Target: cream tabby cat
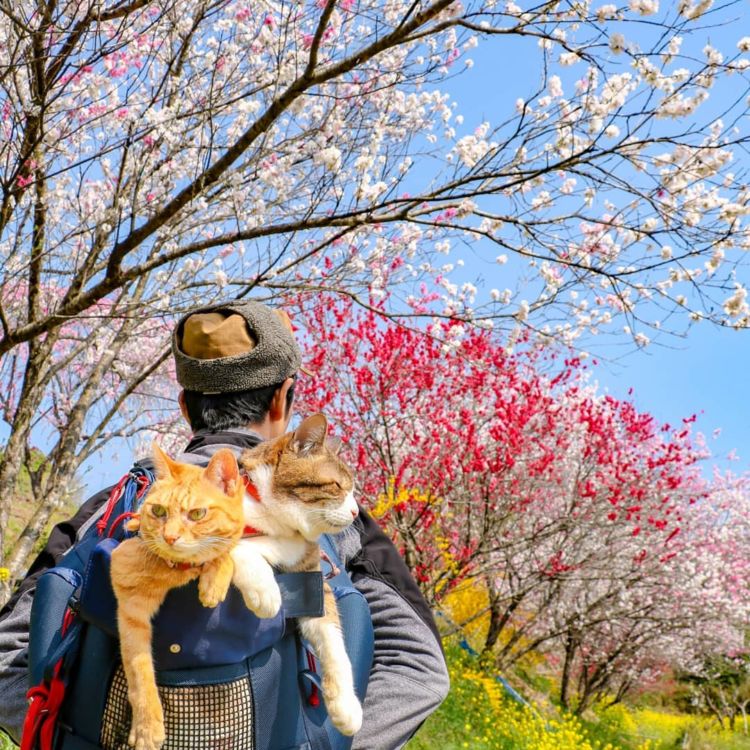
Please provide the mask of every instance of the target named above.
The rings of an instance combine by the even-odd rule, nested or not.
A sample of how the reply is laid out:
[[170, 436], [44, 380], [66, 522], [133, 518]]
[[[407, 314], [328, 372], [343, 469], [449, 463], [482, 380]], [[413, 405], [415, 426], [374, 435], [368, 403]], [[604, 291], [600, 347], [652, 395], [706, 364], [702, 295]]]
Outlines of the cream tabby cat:
[[[295, 431], [244, 452], [239, 463], [251, 482], [245, 502], [245, 523], [256, 530], [257, 536], [241, 540], [231, 553], [234, 564], [234, 583], [240, 590], [247, 606], [261, 618], [276, 615], [281, 605], [281, 595], [273, 574], [272, 566], [288, 571], [320, 571], [320, 551], [318, 540], [323, 533], [337, 533], [350, 526], [359, 511], [353, 496], [353, 481], [350, 469], [337, 457], [335, 446], [326, 441], [327, 423], [324, 414], [316, 414], [304, 420]], [[351, 665], [345, 649], [334, 595], [329, 585], [325, 583], [323, 618], [299, 618], [300, 632], [313, 646], [322, 666], [322, 689], [328, 713], [334, 726], [344, 735], [353, 735], [362, 725], [362, 709], [355, 693]]]
[[138, 750], [159, 750], [165, 739], [163, 711], [157, 690], [152, 654], [152, 620], [170, 590], [197, 578], [200, 601], [205, 607], [214, 607], [225, 598], [232, 578], [233, 564], [229, 552], [239, 539], [244, 530], [243, 509], [244, 488], [234, 454], [228, 449], [218, 450], [205, 468], [175, 462], [154, 443], [154, 453], [157, 479], [146, 496], [138, 516], [127, 525], [132, 532], [140, 526], [140, 535], [124, 541], [113, 550], [111, 561], [111, 580], [118, 604], [117, 619], [123, 667], [128, 687], [128, 697], [132, 710], [132, 722], [128, 742]]

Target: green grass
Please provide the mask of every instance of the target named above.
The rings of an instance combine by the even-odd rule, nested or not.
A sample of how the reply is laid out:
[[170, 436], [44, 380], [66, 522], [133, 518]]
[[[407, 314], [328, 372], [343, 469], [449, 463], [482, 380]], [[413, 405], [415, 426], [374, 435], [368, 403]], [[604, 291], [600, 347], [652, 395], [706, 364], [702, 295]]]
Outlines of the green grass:
[[457, 662], [452, 657], [452, 690], [437, 712], [430, 716], [417, 734], [407, 745], [408, 750], [463, 750], [468, 746], [475, 750], [489, 750], [490, 744], [481, 740], [477, 743], [471, 733], [474, 727], [480, 727], [491, 722], [492, 712], [484, 690], [481, 686], [464, 680], [457, 684], [457, 673], [454, 669]]

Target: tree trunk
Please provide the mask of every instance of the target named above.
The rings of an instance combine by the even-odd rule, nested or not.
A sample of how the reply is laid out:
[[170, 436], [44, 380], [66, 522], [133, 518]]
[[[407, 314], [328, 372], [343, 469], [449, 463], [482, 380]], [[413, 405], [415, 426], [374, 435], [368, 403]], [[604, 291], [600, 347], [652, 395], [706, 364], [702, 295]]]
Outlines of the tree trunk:
[[21, 576], [27, 568], [28, 559], [35, 545], [44, 532], [54, 512], [59, 509], [67, 497], [64, 489], [46, 493], [45, 498], [36, 510], [19, 536], [7, 561], [7, 566], [10, 571], [10, 578], [14, 580]]
[[568, 631], [565, 641], [565, 655], [560, 685], [560, 703], [561, 707], [567, 710], [569, 709], [569, 698], [568, 694], [570, 682], [571, 673], [577, 647], [577, 642], [572, 633]]
[[489, 582], [487, 583], [489, 594], [490, 618], [489, 626], [483, 649], [483, 654], [488, 654], [492, 651], [498, 640], [500, 635], [515, 611], [523, 600], [523, 595], [519, 594], [513, 596], [509, 604], [503, 609], [499, 592]]
[[[41, 403], [43, 397], [47, 360], [54, 342], [54, 334], [42, 342], [34, 342], [30, 347], [29, 357], [26, 364], [23, 383], [13, 418], [10, 436], [3, 449], [3, 455], [0, 461], [0, 567], [4, 564], [7, 542], [7, 531], [11, 505], [17, 493], [18, 476], [22, 466], [34, 416]], [[0, 594], [0, 606], [8, 599]]]

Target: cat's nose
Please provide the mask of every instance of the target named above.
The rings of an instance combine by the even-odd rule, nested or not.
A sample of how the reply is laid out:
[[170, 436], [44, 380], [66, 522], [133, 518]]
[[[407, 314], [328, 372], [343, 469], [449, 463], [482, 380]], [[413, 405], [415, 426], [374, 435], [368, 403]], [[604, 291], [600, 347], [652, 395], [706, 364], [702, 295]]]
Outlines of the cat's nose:
[[164, 539], [167, 544], [172, 545], [176, 542], [179, 537], [178, 535], [164, 535]]

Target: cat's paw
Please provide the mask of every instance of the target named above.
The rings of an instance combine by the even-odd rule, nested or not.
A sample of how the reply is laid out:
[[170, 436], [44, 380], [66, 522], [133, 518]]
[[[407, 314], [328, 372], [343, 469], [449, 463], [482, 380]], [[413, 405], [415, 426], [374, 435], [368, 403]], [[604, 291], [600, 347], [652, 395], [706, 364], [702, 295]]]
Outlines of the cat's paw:
[[204, 607], [210, 608], [214, 608], [225, 600], [228, 590], [227, 585], [220, 585], [215, 578], [206, 576], [200, 577], [198, 586], [199, 600]]
[[363, 716], [362, 706], [353, 691], [341, 691], [336, 697], [329, 699], [325, 698], [326, 707], [332, 723], [336, 729], [344, 735], [348, 736], [352, 736], [361, 728]]
[[281, 592], [271, 569], [266, 563], [260, 565], [247, 564], [242, 567], [235, 566], [233, 582], [242, 594], [246, 606], [259, 617], [266, 618], [275, 616], [280, 610], [282, 601]]
[[152, 717], [151, 719], [133, 720], [128, 740], [128, 744], [136, 750], [161, 750], [165, 740], [165, 731], [163, 721], [157, 717]]
[[272, 577], [271, 581], [264, 584], [256, 582], [250, 585], [241, 586], [240, 590], [246, 605], [254, 614], [261, 618], [267, 618], [275, 616], [280, 611], [282, 600], [280, 590], [276, 581]]

